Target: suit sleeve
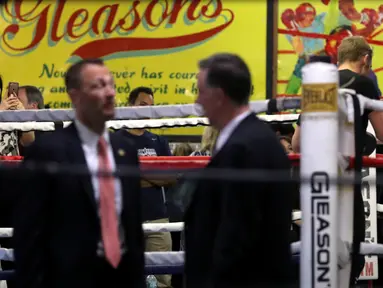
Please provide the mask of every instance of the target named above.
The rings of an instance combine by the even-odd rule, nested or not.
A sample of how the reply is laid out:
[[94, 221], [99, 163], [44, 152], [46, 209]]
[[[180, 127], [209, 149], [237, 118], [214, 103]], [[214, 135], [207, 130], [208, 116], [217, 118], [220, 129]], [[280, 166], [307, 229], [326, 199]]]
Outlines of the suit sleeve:
[[[134, 223], [134, 235], [128, 235], [128, 237], [136, 237], [135, 241], [136, 243], [134, 251], [134, 265], [132, 266], [135, 270], [132, 278], [133, 282], [131, 287], [145, 288], [145, 261], [144, 257], [145, 249], [144, 235], [142, 225], [142, 197], [140, 179], [139, 177], [135, 177], [131, 180], [133, 181], [133, 186], [131, 190], [134, 194], [132, 198], [135, 204], [134, 207], [137, 209], [134, 209], [135, 217], [136, 221]], [[132, 151], [134, 151], [131, 164], [135, 167], [140, 167], [136, 146], [132, 146]]]
[[[46, 175], [39, 175], [28, 172], [20, 176], [22, 177], [19, 194], [19, 199], [16, 208], [13, 225], [14, 229], [13, 241], [15, 261], [17, 287], [28, 288], [46, 287], [45, 282], [45, 273], [48, 268], [46, 258], [46, 251], [47, 245], [45, 242], [47, 239], [47, 221], [49, 218], [48, 210], [50, 205], [48, 197], [50, 190], [51, 179]], [[33, 162], [37, 164], [42, 163], [48, 151], [39, 145], [33, 144], [25, 157], [23, 166], [29, 165]]]
[[[270, 262], [260, 264], [264, 267], [268, 267], [271, 274], [278, 275], [278, 281], [284, 282], [290, 277], [286, 268], [290, 263], [290, 245], [289, 241], [291, 222], [291, 208], [292, 196], [288, 187], [276, 184], [255, 182], [234, 182], [224, 186], [223, 197], [221, 204], [221, 222], [219, 226], [213, 252], [213, 276], [225, 280], [225, 275], [230, 273], [241, 260], [249, 258], [248, 251], [254, 251], [254, 246], [259, 247], [257, 255], [252, 255]], [[286, 169], [287, 178], [289, 176], [289, 162], [281, 147], [279, 147], [277, 141], [268, 142], [267, 157], [265, 151], [256, 147], [232, 150], [230, 167], [242, 169], [264, 169], [271, 168], [272, 162], [279, 163], [275, 169]], [[273, 279], [273, 275], [264, 275], [265, 279]]]

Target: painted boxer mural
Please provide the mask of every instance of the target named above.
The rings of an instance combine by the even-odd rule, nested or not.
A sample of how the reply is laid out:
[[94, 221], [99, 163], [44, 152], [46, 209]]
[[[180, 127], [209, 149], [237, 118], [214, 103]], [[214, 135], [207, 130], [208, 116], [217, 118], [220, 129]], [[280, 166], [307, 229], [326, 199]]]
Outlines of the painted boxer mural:
[[[297, 7], [285, 7], [283, 1], [279, 2], [280, 19], [279, 30], [279, 34], [284, 36], [287, 40], [292, 50], [282, 50], [280, 54], [293, 54], [298, 55], [295, 65], [291, 70], [288, 79], [281, 80], [278, 74], [278, 84], [286, 84], [282, 92], [279, 88], [279, 93], [290, 95], [294, 95], [298, 94], [301, 86], [301, 70], [307, 61], [309, 56], [314, 54], [321, 55], [327, 55], [331, 57], [333, 63], [337, 63], [337, 48], [344, 37], [355, 35], [360, 35], [366, 37], [373, 46], [383, 46], [383, 41], [374, 40], [377, 36], [381, 34], [383, 26], [383, 5], [378, 2], [366, 1], [359, 1], [357, 6], [354, 0], [324, 0], [320, 1], [307, 1], [303, 3], [298, 3]], [[379, 5], [372, 8], [372, 4]], [[281, 61], [280, 55], [277, 60]]]

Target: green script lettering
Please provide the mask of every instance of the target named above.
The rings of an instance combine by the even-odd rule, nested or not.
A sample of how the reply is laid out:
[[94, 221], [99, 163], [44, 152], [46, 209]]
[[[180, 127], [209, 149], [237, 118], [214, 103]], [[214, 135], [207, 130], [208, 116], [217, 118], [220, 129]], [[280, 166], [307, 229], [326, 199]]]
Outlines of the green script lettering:
[[45, 76], [48, 78], [64, 78], [66, 73], [67, 72], [60, 71], [55, 69], [55, 64], [47, 65], [49, 64], [44, 63], [43, 65], [41, 75], [40, 73], [39, 78], [41, 78]]

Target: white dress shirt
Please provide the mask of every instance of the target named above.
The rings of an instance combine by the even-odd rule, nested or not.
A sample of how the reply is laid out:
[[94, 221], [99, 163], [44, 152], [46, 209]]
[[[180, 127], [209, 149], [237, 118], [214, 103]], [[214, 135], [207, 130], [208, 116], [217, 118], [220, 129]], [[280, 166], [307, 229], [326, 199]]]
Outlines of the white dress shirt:
[[[100, 135], [97, 134], [89, 129], [78, 120], [75, 120], [75, 124], [82, 144], [82, 149], [83, 149], [88, 168], [91, 173], [97, 173], [99, 170], [98, 156], [98, 152], [97, 148]], [[115, 178], [115, 199], [116, 209], [119, 216], [121, 213], [122, 207], [121, 182], [119, 178]], [[107, 145], [107, 152], [112, 171], [115, 171], [116, 167], [115, 161], [112, 149], [111, 147], [109, 134], [106, 128], [102, 135], [106, 141]], [[99, 181], [97, 175], [92, 175], [91, 179], [96, 203], [99, 203], [100, 196]]]
[[214, 154], [217, 154], [222, 148], [226, 143], [238, 125], [248, 116], [253, 112], [249, 110], [246, 111], [238, 115], [229, 122], [220, 132], [216, 142], [214, 150]]
[[[100, 136], [85, 126], [80, 121], [76, 119], [74, 123], [75, 123], [84, 153], [88, 168], [91, 173], [96, 173], [99, 171], [98, 150], [98, 143]], [[119, 217], [121, 215], [122, 207], [122, 189], [121, 182], [119, 178], [115, 178], [115, 199], [116, 211]], [[106, 128], [102, 136], [105, 140], [107, 144], [107, 153], [111, 166], [113, 173], [116, 169], [116, 165], [114, 157], [112, 148], [110, 142], [110, 136]], [[100, 193], [99, 184], [99, 180], [97, 176], [93, 174], [91, 178], [94, 195], [98, 207], [99, 207]], [[120, 239], [123, 251], [124, 253], [124, 235], [123, 230], [121, 225], [121, 221], [119, 221], [119, 229]], [[103, 256], [103, 251], [102, 238], [99, 242], [97, 252], [99, 256]], [[98, 215], [100, 212], [98, 209]]]

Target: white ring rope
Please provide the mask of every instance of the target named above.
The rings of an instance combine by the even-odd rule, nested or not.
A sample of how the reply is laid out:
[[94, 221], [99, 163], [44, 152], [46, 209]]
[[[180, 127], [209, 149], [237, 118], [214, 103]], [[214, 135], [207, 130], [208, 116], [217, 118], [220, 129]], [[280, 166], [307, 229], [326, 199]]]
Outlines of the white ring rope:
[[[188, 126], [209, 125], [207, 118], [201, 118], [203, 112], [200, 106], [195, 104], [189, 104], [187, 105], [175, 105], [136, 107], [132, 107], [116, 108], [115, 120], [107, 122], [108, 128], [120, 129], [121, 128], [154, 128], [169, 127]], [[54, 122], [61, 122], [72, 121], [74, 118], [74, 109], [68, 109], [60, 110], [52, 109], [43, 109], [41, 110], [22, 110], [0, 111], [0, 131], [51, 131], [55, 130], [55, 126]], [[300, 100], [298, 97], [285, 98], [259, 101], [250, 102], [250, 109], [256, 113], [261, 113], [266, 112], [271, 109], [281, 111], [294, 108], [299, 108]], [[298, 115], [290, 115], [282, 118], [279, 115], [267, 117], [266, 121], [279, 121], [283, 122], [290, 121], [296, 121]], [[189, 117], [192, 116], [200, 118], [178, 118], [181, 117]], [[174, 119], [160, 119], [158, 118], [172, 117]], [[154, 120], [141, 120], [150, 118]], [[69, 124], [65, 122], [65, 127]]]
[[[116, 120], [108, 121], [106, 125], [109, 128], [116, 129], [127, 128], [131, 129], [168, 128], [192, 126], [208, 126], [209, 122], [207, 118], [199, 117], [194, 118], [166, 118], [162, 119], [130, 120]], [[0, 131], [55, 131], [55, 122], [0, 122]], [[267, 122], [295, 123], [298, 118], [299, 114], [285, 114], [283, 115], [258, 115], [259, 118]], [[72, 122], [69, 121], [64, 121], [63, 126], [66, 127]]]
[[[174, 222], [172, 223], [143, 223], [142, 225], [144, 233], [169, 232], [178, 232], [183, 231], [184, 227], [184, 222]], [[13, 233], [13, 228], [0, 228], [0, 238], [7, 238], [12, 237]], [[301, 218], [302, 213], [300, 211], [296, 211], [292, 213], [292, 215], [293, 221], [300, 220]]]
[[[190, 104], [186, 105], [175, 105], [131, 107], [117, 108], [116, 107], [115, 120], [136, 119], [143, 119], [148, 118], [155, 119], [167, 117], [184, 117], [195, 116], [199, 117], [202, 116], [202, 109], [198, 106], [194, 104]], [[72, 121], [75, 116], [75, 111], [72, 109], [43, 109], [39, 110], [24, 110], [0, 111], [0, 122], [26, 122], [35, 121], [39, 122]], [[257, 107], [264, 107], [264, 103], [258, 103]]]
[[[177, 252], [145, 252], [145, 265], [153, 267], [173, 266], [174, 267], [182, 266], [184, 263], [184, 251], [179, 251]], [[360, 252], [361, 255], [383, 255], [383, 245], [381, 244], [361, 243], [361, 247]], [[13, 249], [0, 248], [0, 260], [5, 261], [14, 261]], [[291, 244], [291, 250], [292, 254], [299, 254], [301, 245], [300, 241]]]
[[[203, 114], [203, 110], [198, 104], [188, 104], [184, 105], [171, 105], [149, 106], [140, 106], [117, 108], [116, 107], [115, 120], [138, 119], [146, 119], [144, 118], [155, 119], [170, 117], [174, 118], [181, 117], [188, 117], [192, 116], [201, 117]], [[40, 110], [12, 110], [0, 111], [0, 122], [31, 122], [35, 121], [40, 122], [71, 121], [75, 118], [75, 113], [73, 109], [42, 109]], [[268, 111], [269, 100], [265, 100], [261, 101], [255, 101], [250, 103], [250, 109], [256, 113], [262, 113]], [[289, 100], [288, 98], [280, 100]], [[278, 107], [282, 110], [284, 107]]]
[[[115, 120], [138, 119], [156, 119], [168, 117], [174, 118], [181, 117], [188, 117], [192, 116], [201, 117], [203, 114], [203, 110], [200, 105], [194, 104], [189, 104], [185, 105], [173, 105], [126, 107], [120, 108], [116, 108]], [[39, 122], [72, 121], [74, 120], [75, 114], [73, 109], [43, 109], [41, 110], [24, 110], [0, 111], [0, 122], [31, 122], [35, 121]], [[290, 109], [296, 109], [300, 108], [300, 97], [286, 97], [274, 99], [249, 102], [250, 109], [257, 114], [269, 111], [274, 112]]]

